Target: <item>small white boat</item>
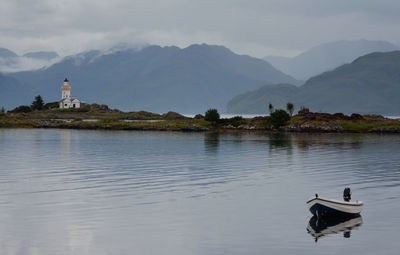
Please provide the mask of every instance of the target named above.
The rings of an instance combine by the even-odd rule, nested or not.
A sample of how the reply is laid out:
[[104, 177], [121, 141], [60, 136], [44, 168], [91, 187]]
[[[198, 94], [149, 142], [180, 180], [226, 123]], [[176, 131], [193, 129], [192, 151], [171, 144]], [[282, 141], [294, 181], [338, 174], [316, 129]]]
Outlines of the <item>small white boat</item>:
[[363, 205], [362, 201], [350, 202], [351, 194], [350, 189], [346, 188], [344, 192], [344, 197], [345, 201], [342, 201], [333, 199], [321, 198], [317, 195], [313, 198], [307, 201], [308, 208], [312, 214], [319, 218], [323, 217], [340, 216], [352, 216], [359, 215], [362, 209]]

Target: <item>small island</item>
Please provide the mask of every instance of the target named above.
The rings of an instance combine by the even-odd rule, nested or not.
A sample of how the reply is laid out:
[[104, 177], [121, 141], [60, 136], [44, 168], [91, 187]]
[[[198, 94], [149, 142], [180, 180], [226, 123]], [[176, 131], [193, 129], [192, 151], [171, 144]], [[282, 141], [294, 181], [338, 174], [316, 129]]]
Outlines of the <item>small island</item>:
[[268, 104], [270, 115], [244, 119], [241, 115], [230, 118], [222, 118], [216, 109], [209, 109], [204, 115], [198, 114], [193, 117], [188, 117], [178, 113], [170, 111], [164, 114], [153, 113], [145, 111], [129, 112], [124, 112], [117, 109], [110, 109], [107, 105], [89, 104], [71, 96], [71, 87], [66, 77], [61, 88], [62, 96], [60, 101], [45, 104], [41, 96], [37, 95], [30, 106], [23, 105], [7, 112], [2, 108], [0, 112], [0, 128], [55, 128], [78, 129], [121, 130], [139, 130], [199, 132], [212, 131], [222, 132], [247, 131], [274, 132], [345, 133], [400, 133], [400, 119], [389, 119], [379, 115], [368, 114], [364, 115], [356, 114], [346, 115], [342, 113], [331, 114], [310, 112], [308, 108], [302, 106], [297, 114], [293, 116], [294, 105], [288, 101], [286, 109], [274, 109], [273, 104]]
[[[389, 119], [379, 115], [367, 115], [353, 114], [349, 116], [341, 113], [332, 114], [326, 113], [315, 113], [304, 110], [295, 115], [291, 116], [283, 110], [276, 110], [269, 116], [262, 116], [251, 118], [245, 118], [238, 116], [231, 118], [220, 118], [218, 113], [215, 109], [211, 109], [204, 115], [198, 114], [194, 117], [187, 117], [175, 112], [168, 112], [164, 114], [160, 114], [143, 111], [131, 112], [125, 112], [115, 109], [110, 109], [107, 105], [87, 104], [79, 108], [60, 109], [57, 102], [44, 105], [42, 110], [35, 110], [29, 107], [19, 107], [9, 112], [0, 114], [0, 128], [55, 128], [78, 129], [123, 130], [187, 131], [193, 132], [216, 131], [222, 132], [249, 131], [274, 132], [347, 133], [400, 133], [400, 120]], [[216, 112], [216, 116], [208, 116], [210, 110]]]

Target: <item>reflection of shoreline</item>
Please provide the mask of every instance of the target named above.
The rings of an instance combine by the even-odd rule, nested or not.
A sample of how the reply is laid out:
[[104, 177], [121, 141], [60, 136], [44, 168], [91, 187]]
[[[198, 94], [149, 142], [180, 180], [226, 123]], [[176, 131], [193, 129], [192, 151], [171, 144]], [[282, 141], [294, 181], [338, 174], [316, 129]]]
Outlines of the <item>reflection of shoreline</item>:
[[351, 230], [357, 229], [362, 225], [363, 221], [361, 216], [348, 217], [342, 218], [333, 218], [319, 219], [314, 215], [309, 221], [307, 228], [308, 233], [315, 238], [315, 242], [317, 242], [319, 238], [329, 236], [327, 235], [343, 233], [344, 238], [350, 238], [351, 234]]
[[205, 133], [204, 138], [205, 151], [208, 153], [214, 154], [218, 152], [219, 142], [219, 138], [220, 134], [216, 132], [215, 133], [211, 132], [209, 133]]
[[69, 162], [70, 158], [70, 136], [71, 130], [63, 130], [65, 129], [61, 130], [61, 141], [62, 157], [63, 161], [68, 162]]

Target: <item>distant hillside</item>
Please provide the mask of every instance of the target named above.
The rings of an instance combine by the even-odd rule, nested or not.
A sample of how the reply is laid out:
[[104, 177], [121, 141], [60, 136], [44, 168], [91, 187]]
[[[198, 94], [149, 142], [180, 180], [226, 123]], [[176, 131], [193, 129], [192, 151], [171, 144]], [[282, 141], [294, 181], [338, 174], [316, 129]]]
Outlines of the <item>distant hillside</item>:
[[214, 107], [224, 111], [228, 100], [237, 94], [257, 88], [266, 83], [292, 83], [297, 81], [277, 70], [268, 63], [260, 59], [242, 55], [238, 55], [221, 46], [203, 45], [192, 45], [186, 48], [150, 46], [139, 50], [129, 49], [105, 54], [99, 51], [91, 51], [65, 58], [64, 60], [45, 69], [9, 74], [19, 81], [32, 87], [36, 94], [40, 94], [48, 101], [54, 101], [60, 98], [60, 88], [65, 77], [69, 78], [72, 88], [72, 94], [87, 102], [104, 104], [125, 110], [146, 110], [156, 112], [165, 112], [169, 110], [186, 113], [194, 113], [203, 112], [209, 108]]
[[360, 40], [356, 41], [339, 41], [322, 44], [302, 53], [295, 57], [291, 58], [272, 56], [263, 58], [280, 70], [299, 80], [306, 80], [311, 77], [333, 69], [341, 65], [351, 62], [357, 58], [366, 54], [374, 52], [386, 52], [400, 50], [400, 47], [384, 41], [377, 41]]
[[50, 51], [40, 51], [38, 52], [30, 52], [23, 55], [23, 57], [27, 57], [29, 58], [45, 60], [51, 60], [60, 57], [56, 52]]
[[5, 48], [0, 48], [0, 58], [7, 58], [18, 57], [18, 55], [12, 51], [9, 50]]
[[258, 89], [238, 95], [228, 102], [227, 109], [228, 113], [255, 114], [264, 114], [268, 112], [268, 104], [271, 103], [275, 106], [281, 108], [285, 106], [287, 102], [297, 102], [297, 96], [300, 90], [296, 86], [289, 84], [276, 84], [274, 85], [265, 85]]
[[56, 52], [48, 51], [31, 52], [27, 53], [22, 56], [17, 55], [16, 53], [10, 50], [4, 48], [0, 48], [0, 72], [14, 72], [26, 70], [33, 70], [47, 66], [54, 63], [59, 59], [59, 55]]
[[14, 78], [4, 75], [0, 73], [0, 108], [4, 107], [8, 110], [15, 106], [24, 104], [29, 106], [33, 100], [34, 90], [27, 86], [25, 86]]
[[286, 102], [292, 102], [297, 108], [303, 105], [309, 107], [311, 111], [354, 113], [374, 113], [390, 115], [400, 115], [400, 51], [395, 51], [386, 53], [372, 53], [359, 58], [351, 63], [339, 67], [332, 71], [321, 74], [308, 80], [303, 86], [299, 87], [288, 85], [281, 86], [277, 85], [272, 86], [268, 85], [253, 91], [237, 96], [228, 103], [228, 112], [235, 113], [265, 113], [268, 111], [267, 106], [269, 102], [280, 108], [285, 108]]

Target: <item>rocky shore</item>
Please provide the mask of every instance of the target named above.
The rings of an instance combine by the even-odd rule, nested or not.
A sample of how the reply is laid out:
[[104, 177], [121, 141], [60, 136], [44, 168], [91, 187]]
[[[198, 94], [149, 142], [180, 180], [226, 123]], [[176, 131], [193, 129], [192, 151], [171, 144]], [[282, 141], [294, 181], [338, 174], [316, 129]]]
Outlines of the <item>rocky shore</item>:
[[269, 117], [262, 116], [248, 119], [237, 116], [229, 119], [223, 119], [213, 122], [206, 121], [202, 115], [198, 114], [193, 118], [189, 118], [175, 112], [170, 112], [163, 114], [159, 114], [142, 111], [125, 113], [120, 111], [110, 110], [105, 107], [98, 107], [93, 111], [48, 111], [25, 113], [9, 113], [0, 115], [0, 128], [53, 128], [76, 129], [109, 130], [165, 131], [196, 132], [206, 132], [210, 131], [225, 132], [292, 132], [323, 133], [400, 133], [400, 120], [387, 119], [379, 115], [367, 115], [353, 114], [348, 116], [341, 113], [332, 114], [326, 113], [316, 113], [308, 112], [291, 117], [289, 121], [282, 126], [273, 128], [269, 121]]

